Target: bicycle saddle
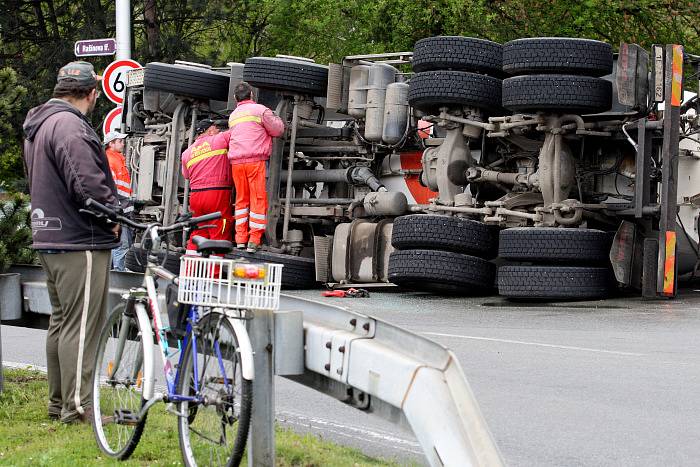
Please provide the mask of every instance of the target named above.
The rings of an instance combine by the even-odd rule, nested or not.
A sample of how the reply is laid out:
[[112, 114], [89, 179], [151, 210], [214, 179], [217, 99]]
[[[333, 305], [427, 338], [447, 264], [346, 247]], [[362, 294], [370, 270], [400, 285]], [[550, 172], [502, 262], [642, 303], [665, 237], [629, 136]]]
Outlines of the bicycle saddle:
[[225, 240], [214, 240], [208, 239], [204, 237], [199, 236], [195, 236], [191, 239], [197, 248], [197, 251], [204, 254], [210, 254], [214, 253], [223, 254], [231, 252], [233, 250], [233, 246], [232, 242]]

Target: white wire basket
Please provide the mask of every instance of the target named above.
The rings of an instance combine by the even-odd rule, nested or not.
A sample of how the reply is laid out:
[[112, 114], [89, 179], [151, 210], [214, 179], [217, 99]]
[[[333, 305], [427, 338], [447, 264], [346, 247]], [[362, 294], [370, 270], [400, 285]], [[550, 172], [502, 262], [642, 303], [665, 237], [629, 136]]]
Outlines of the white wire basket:
[[[279, 303], [282, 273], [282, 265], [269, 263], [249, 263], [238, 260], [215, 258], [206, 258], [191, 256], [182, 256], [181, 260], [178, 293], [178, 302], [188, 304], [212, 307], [219, 307], [256, 310], [279, 310]], [[243, 271], [245, 277], [239, 277]]]

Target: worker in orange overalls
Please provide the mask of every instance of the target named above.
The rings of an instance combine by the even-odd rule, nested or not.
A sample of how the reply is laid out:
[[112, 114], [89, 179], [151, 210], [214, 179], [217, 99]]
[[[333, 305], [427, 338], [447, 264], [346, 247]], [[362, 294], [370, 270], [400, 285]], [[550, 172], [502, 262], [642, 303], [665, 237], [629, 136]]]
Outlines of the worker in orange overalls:
[[[232, 221], [231, 204], [232, 174], [229, 161], [227, 156], [231, 131], [220, 132], [219, 128], [210, 119], [199, 122], [196, 129], [197, 135], [196, 141], [182, 154], [181, 160], [183, 176], [190, 181], [190, 190], [189, 207], [195, 217], [215, 212], [221, 212], [222, 217], [207, 223], [216, 226], [202, 229], [196, 229], [191, 232], [190, 238], [196, 235], [216, 240], [231, 240]], [[190, 240], [187, 245], [187, 253], [193, 255], [196, 251], [196, 247]]]
[[[126, 212], [129, 208], [128, 204], [131, 197], [131, 178], [128, 170], [126, 166], [125, 156], [123, 154], [125, 146], [125, 139], [127, 135], [115, 131], [111, 131], [106, 134], [103, 141], [109, 165], [117, 190], [117, 197]], [[119, 271], [125, 271], [125, 256], [132, 243], [132, 233], [128, 227], [122, 225], [120, 240], [120, 246], [112, 250], [112, 268]]]
[[236, 191], [235, 210], [235, 240], [238, 248], [246, 248], [251, 253], [260, 248], [267, 223], [266, 162], [270, 157], [273, 137], [279, 137], [284, 131], [284, 122], [269, 109], [253, 100], [253, 89], [248, 83], [242, 82], [235, 87], [234, 94], [238, 105], [229, 118], [229, 126], [231, 133], [228, 158], [231, 160], [233, 179]]

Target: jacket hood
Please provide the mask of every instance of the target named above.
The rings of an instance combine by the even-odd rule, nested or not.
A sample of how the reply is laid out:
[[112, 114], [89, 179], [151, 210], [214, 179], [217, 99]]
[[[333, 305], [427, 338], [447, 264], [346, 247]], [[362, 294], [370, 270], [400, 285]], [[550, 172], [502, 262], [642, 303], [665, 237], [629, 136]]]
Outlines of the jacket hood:
[[23, 128], [26, 138], [31, 141], [34, 137], [43, 123], [51, 116], [60, 112], [70, 112], [80, 117], [81, 119], [86, 120], [85, 116], [75, 107], [71, 104], [61, 99], [52, 98], [44, 104], [31, 109], [28, 113], [23, 124]]

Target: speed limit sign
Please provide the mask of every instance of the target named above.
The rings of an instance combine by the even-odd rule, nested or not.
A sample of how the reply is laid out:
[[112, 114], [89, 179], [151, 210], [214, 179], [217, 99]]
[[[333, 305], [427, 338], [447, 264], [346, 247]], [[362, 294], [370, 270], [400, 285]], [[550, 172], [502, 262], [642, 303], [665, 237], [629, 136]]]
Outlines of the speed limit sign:
[[118, 105], [122, 104], [124, 99], [124, 95], [126, 88], [126, 73], [131, 70], [141, 68], [141, 65], [135, 61], [126, 59], [124, 60], [118, 60], [110, 63], [103, 74], [102, 86], [105, 94], [111, 101]]
[[119, 106], [110, 111], [104, 119], [102, 127], [103, 135], [105, 135], [110, 132], [113, 131], [119, 132], [121, 127], [122, 119], [122, 113], [123, 107]]

